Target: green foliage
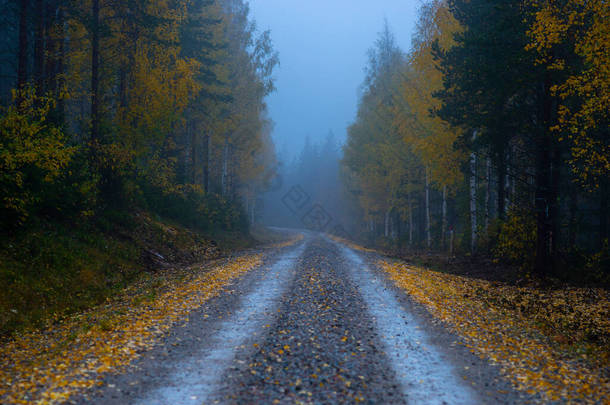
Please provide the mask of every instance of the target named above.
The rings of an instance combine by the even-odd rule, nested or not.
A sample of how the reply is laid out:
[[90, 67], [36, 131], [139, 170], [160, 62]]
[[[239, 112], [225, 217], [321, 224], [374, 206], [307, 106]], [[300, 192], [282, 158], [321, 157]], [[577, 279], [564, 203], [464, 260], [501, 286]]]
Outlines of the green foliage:
[[4, 226], [22, 224], [35, 211], [37, 206], [44, 204], [45, 196], [64, 174], [76, 149], [68, 145], [64, 133], [48, 119], [56, 101], [47, 96], [37, 96], [33, 88], [27, 88], [20, 91], [14, 91], [14, 98], [17, 105], [12, 105], [2, 111], [0, 117], [0, 211], [2, 219], [0, 225]]
[[422, 247], [456, 253], [490, 254], [528, 270], [533, 269], [544, 279], [549, 276], [575, 280], [570, 274], [582, 274], [581, 281], [606, 278], [593, 269], [608, 267], [596, 252], [602, 251], [609, 232], [608, 142], [609, 64], [607, 55], [609, 5], [604, 1], [550, 1], [428, 0], [421, 5], [410, 52], [404, 55], [395, 46], [387, 26], [371, 50], [357, 116], [349, 128], [344, 154], [345, 183], [360, 211], [357, 226], [369, 242], [386, 246], [388, 237], [402, 242], [411, 250]]
[[189, 264], [217, 257], [220, 249], [200, 234], [168, 220], [152, 219], [146, 212], [138, 212], [135, 216], [122, 210], [113, 210], [82, 224], [55, 222], [39, 223], [14, 235], [4, 235], [0, 240], [0, 335], [10, 334], [17, 330], [41, 327], [67, 315], [84, 310], [101, 303], [148, 271], [159, 269], [163, 265]]
[[610, 175], [610, 141], [608, 135], [608, 123], [610, 119], [610, 53], [607, 49], [610, 45], [610, 30], [608, 22], [610, 18], [610, 7], [605, 0], [575, 1], [546, 1], [528, 0], [532, 7], [532, 23], [528, 33], [530, 40], [527, 48], [535, 51], [538, 58], [537, 63], [547, 66], [549, 72], [562, 72], [564, 81], [556, 84], [552, 90], [554, 94], [559, 96], [559, 121], [552, 129], [562, 141], [568, 141], [570, 149], [571, 158], [569, 163], [577, 181], [586, 187], [593, 189], [599, 188], [601, 181]]
[[508, 214], [506, 220], [500, 224], [498, 234], [497, 243], [493, 250], [493, 252], [497, 260], [507, 260], [520, 266], [525, 270], [531, 270], [533, 266], [533, 262], [534, 256], [531, 252], [535, 250], [536, 236], [536, 224], [535, 219], [531, 212], [526, 210], [511, 210]]
[[204, 231], [215, 231], [222, 230], [233, 231], [238, 230], [246, 232], [248, 228], [248, 222], [240, 203], [228, 199], [219, 194], [203, 192], [200, 187], [194, 187], [187, 185], [169, 193], [162, 193], [159, 189], [150, 188], [145, 191], [146, 200], [152, 210], [164, 217], [170, 218], [183, 225]]
[[[37, 34], [44, 45], [64, 44], [61, 49], [49, 49], [41, 56], [25, 52], [28, 65], [42, 64], [51, 68], [45, 80], [26, 76], [24, 87], [13, 95], [17, 102], [2, 108], [0, 119], [0, 208], [3, 226], [22, 227], [41, 218], [58, 217], [79, 221], [108, 209], [129, 210], [132, 206], [158, 208], [160, 213], [175, 212], [174, 218], [189, 218], [198, 227], [208, 229], [247, 229], [239, 208], [243, 201], [253, 201], [265, 188], [265, 175], [275, 159], [264, 99], [273, 89], [273, 70], [278, 61], [268, 32], [257, 34], [246, 3], [241, 0], [135, 1], [114, 4], [100, 0], [99, 23], [92, 24], [92, 3], [75, 3], [63, 6], [60, 15], [45, 15], [49, 10], [40, 11], [49, 29]], [[96, 74], [97, 94], [90, 94], [95, 62], [91, 58], [94, 37], [99, 38], [101, 64]], [[35, 28], [37, 20], [28, 14], [23, 29]], [[98, 100], [96, 112], [88, 107], [94, 99]]]
[[[588, 283], [599, 286], [610, 287], [610, 272], [607, 270], [610, 269], [610, 251], [608, 241], [606, 239], [598, 251], [588, 252], [582, 250], [575, 247], [570, 253], [568, 257], [568, 262], [566, 266], [560, 269], [563, 272], [557, 275], [565, 279]], [[581, 269], [577, 274], [570, 270], [575, 268]]]
[[48, 319], [85, 309], [100, 302], [141, 270], [137, 262], [139, 252], [135, 246], [123, 240], [113, 238], [102, 232], [95, 232], [90, 228], [75, 228], [58, 224], [52, 226], [20, 233], [18, 237], [8, 240], [2, 240], [0, 251], [0, 334], [10, 333], [17, 328], [41, 327]]

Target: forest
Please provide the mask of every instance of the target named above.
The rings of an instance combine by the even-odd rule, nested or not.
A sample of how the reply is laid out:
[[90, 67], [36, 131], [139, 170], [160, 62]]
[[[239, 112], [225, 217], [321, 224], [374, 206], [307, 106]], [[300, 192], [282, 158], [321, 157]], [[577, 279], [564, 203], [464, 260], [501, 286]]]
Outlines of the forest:
[[349, 129], [342, 162], [342, 179], [363, 220], [351, 224], [352, 231], [370, 243], [407, 250], [493, 257], [495, 261], [519, 266], [525, 274], [594, 281], [608, 280], [609, 256], [608, 246], [610, 179], [610, 143], [609, 122], [610, 100], [610, 8], [606, 1], [543, 1], [432, 0], [421, 7], [410, 51], [401, 51], [387, 23], [370, 52], [357, 115]]
[[0, 404], [222, 404], [249, 403], [490, 404], [607, 404], [610, 395], [610, 4], [605, 0], [91, 0], [0, 0]]
[[[273, 88], [271, 74], [279, 58], [272, 48], [269, 33], [258, 34], [249, 19], [247, 6], [241, 1], [199, 1], [119, 2], [96, 0], [89, 2], [47, 1], [5, 1], [1, 3], [3, 48], [2, 80], [2, 227], [19, 228], [38, 217], [89, 217], [109, 208], [137, 204], [183, 220], [197, 219], [202, 227], [223, 224], [238, 226], [240, 219], [233, 206], [240, 199], [251, 200], [265, 180], [265, 169], [273, 163], [274, 155], [270, 135], [271, 122], [266, 115], [264, 98]], [[205, 206], [215, 206], [214, 212], [198, 212]]]
[[276, 155], [271, 138], [272, 122], [268, 116], [264, 99], [274, 89], [273, 72], [279, 61], [268, 31], [260, 32], [250, 16], [248, 4], [241, 0], [127, 1], [6, 0], [0, 2], [0, 103], [0, 226], [2, 230], [0, 277], [3, 288], [0, 301], [4, 310], [0, 330], [25, 322], [29, 311], [42, 312], [39, 317], [74, 306], [81, 300], [84, 306], [103, 298], [117, 281], [122, 281], [142, 253], [133, 249], [132, 239], [143, 239], [133, 230], [141, 221], [133, 216], [162, 220], [210, 235], [219, 232], [246, 233], [254, 203], [271, 177]]
[[3, 332], [97, 303], [147, 269], [218, 255], [218, 245], [248, 245], [250, 226], [263, 224], [327, 232], [394, 252], [483, 259], [518, 269], [521, 275], [599, 283], [609, 282], [608, 216], [610, 185], [610, 140], [608, 123], [610, 107], [609, 8], [605, 1], [543, 1], [433, 0], [421, 4], [409, 50], [401, 50], [387, 21], [369, 52], [355, 117], [347, 129], [347, 138], [330, 134], [305, 139], [302, 153], [292, 158], [277, 153], [272, 137], [274, 125], [265, 100], [275, 89], [274, 73], [280, 62], [270, 32], [258, 29], [247, 2], [240, 0], [113, 1], [1, 0], [0, 109], [0, 277]]

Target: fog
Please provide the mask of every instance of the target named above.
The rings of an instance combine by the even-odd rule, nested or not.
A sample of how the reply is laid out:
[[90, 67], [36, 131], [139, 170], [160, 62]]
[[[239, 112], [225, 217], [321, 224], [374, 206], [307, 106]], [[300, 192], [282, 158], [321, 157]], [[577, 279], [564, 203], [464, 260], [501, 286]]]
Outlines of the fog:
[[409, 48], [418, 8], [422, 2], [418, 0], [312, 0], [308, 1], [284, 0], [252, 0], [250, 4], [252, 17], [256, 20], [259, 31], [270, 29], [274, 47], [280, 53], [280, 65], [275, 74], [277, 90], [267, 99], [271, 117], [275, 124], [273, 136], [280, 158], [285, 161], [290, 161], [300, 153], [308, 135], [313, 143], [321, 143], [330, 130], [334, 133], [339, 143], [344, 142], [347, 126], [355, 117], [358, 100], [358, 89], [364, 78], [363, 70], [367, 60], [367, 51], [373, 44], [386, 19], [395, 35], [398, 44], [404, 51]]

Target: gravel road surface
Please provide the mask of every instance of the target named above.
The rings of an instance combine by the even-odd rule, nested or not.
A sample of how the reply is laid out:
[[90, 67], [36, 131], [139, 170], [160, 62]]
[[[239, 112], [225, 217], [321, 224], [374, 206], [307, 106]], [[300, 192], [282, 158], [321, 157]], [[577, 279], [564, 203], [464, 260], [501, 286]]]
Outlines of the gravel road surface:
[[287, 404], [356, 403], [403, 404], [502, 404], [525, 403], [532, 399], [515, 391], [500, 375], [498, 369], [470, 353], [455, 336], [433, 320], [425, 311], [392, 285], [375, 265], [377, 254], [360, 252], [315, 233], [306, 233], [304, 239], [296, 245], [279, 249], [266, 255], [265, 264], [235, 282], [227, 292], [212, 300], [190, 316], [188, 324], [173, 329], [154, 349], [146, 352], [125, 374], [106, 376], [103, 387], [76, 399], [76, 403], [123, 404], [195, 404], [224, 403], [231, 404], [272, 403]]

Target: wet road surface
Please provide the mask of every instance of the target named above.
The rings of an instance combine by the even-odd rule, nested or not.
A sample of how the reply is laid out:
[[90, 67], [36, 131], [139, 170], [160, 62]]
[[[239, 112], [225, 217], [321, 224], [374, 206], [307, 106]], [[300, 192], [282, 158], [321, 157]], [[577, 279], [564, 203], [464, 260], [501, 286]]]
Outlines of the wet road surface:
[[264, 265], [236, 281], [229, 292], [211, 300], [196, 313], [192, 313], [186, 325], [176, 328], [154, 349], [144, 354], [127, 373], [106, 377], [104, 387], [76, 400], [81, 403], [122, 404], [179, 404], [320, 403], [445, 404], [520, 403], [525, 401], [499, 374], [497, 368], [481, 360], [459, 344], [459, 339], [431, 320], [424, 310], [391, 285], [375, 265], [377, 254], [359, 252], [319, 234], [308, 234], [297, 245], [281, 249], [270, 256]]

